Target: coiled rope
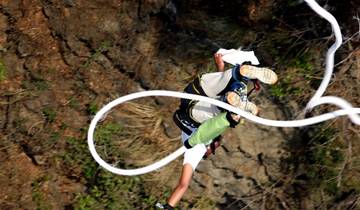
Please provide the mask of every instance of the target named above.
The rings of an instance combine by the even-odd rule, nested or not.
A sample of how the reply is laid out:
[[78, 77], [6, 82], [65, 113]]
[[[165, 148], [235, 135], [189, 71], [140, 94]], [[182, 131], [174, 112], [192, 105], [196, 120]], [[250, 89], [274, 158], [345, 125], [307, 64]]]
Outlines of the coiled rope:
[[341, 32], [338, 24], [335, 18], [329, 13], [321, 7], [313, 0], [305, 0], [314, 11], [330, 22], [336, 38], [336, 41], [329, 49], [326, 56], [326, 66], [324, 78], [320, 86], [305, 108], [305, 110], [310, 110], [314, 107], [323, 104], [335, 104], [343, 109], [308, 118], [297, 120], [288, 121], [264, 119], [253, 115], [242, 110], [236, 108], [228, 104], [215, 99], [202, 96], [178, 92], [161, 90], [155, 90], [133, 93], [119, 98], [111, 102], [102, 108], [95, 116], [91, 122], [88, 132], [88, 144], [90, 152], [94, 158], [102, 167], [111, 172], [120, 175], [124, 175], [131, 176], [143, 174], [156, 170], [164, 166], [184, 153], [186, 149], [184, 146], [159, 161], [145, 167], [134, 169], [121, 169], [111, 165], [104, 161], [98, 154], [95, 148], [94, 139], [94, 134], [97, 123], [108, 111], [119, 104], [139, 98], [153, 96], [164, 96], [203, 101], [225, 109], [240, 115], [249, 120], [263, 125], [279, 127], [300, 127], [314, 124], [344, 115], [348, 115], [351, 121], [360, 126], [360, 117], [357, 115], [360, 114], [360, 108], [354, 108], [346, 100], [333, 96], [328, 96], [322, 97], [331, 79], [334, 63], [334, 54], [341, 44], [342, 40]]

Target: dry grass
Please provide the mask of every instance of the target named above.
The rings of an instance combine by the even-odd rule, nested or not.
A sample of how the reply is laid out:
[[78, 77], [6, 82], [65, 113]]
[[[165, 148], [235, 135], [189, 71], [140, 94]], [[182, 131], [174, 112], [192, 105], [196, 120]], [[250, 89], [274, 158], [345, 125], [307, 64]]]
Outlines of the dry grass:
[[[180, 138], [171, 139], [167, 137], [162, 126], [164, 117], [160, 108], [151, 105], [129, 102], [115, 108], [98, 127], [98, 129], [105, 125], [117, 123], [121, 126], [121, 130], [112, 138], [110, 142], [102, 141], [96, 143], [98, 152], [106, 161], [119, 167], [136, 168], [148, 165], [163, 158], [180, 147]], [[160, 194], [163, 188], [172, 179], [177, 179], [180, 167], [179, 159], [173, 162], [159, 170], [141, 177], [146, 181], [145, 185], [152, 194]]]

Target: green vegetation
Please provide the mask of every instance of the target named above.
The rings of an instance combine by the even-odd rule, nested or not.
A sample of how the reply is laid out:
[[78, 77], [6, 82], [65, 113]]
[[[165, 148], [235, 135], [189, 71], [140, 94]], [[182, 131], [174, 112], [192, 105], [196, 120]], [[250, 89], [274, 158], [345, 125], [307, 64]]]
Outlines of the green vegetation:
[[294, 79], [292, 75], [288, 75], [283, 78], [276, 84], [272, 86], [270, 86], [269, 90], [271, 95], [278, 98], [282, 100], [289, 100], [293, 99], [302, 95], [304, 89], [303, 88], [294, 86], [294, 82], [293, 81]]
[[1, 81], [5, 80], [7, 76], [6, 77], [7, 72], [6, 74], [6, 68], [4, 63], [3, 65], [3, 61], [2, 63], [0, 59], [0, 81]]
[[212, 201], [212, 200], [205, 197], [201, 197], [194, 205], [195, 208], [198, 209], [215, 209], [216, 205], [216, 203]]
[[297, 71], [298, 69], [298, 77], [300, 77], [306, 81], [310, 81], [314, 79], [316, 79], [315, 74], [316, 72], [314, 71], [315, 69], [311, 60], [312, 59], [311, 54], [307, 53], [305, 54], [300, 55], [302, 56], [297, 56], [297, 57], [291, 60], [288, 66], [296, 69]]
[[50, 146], [58, 142], [61, 136], [61, 133], [59, 132], [52, 132], [50, 135], [50, 136], [47, 142], [48, 146]]
[[69, 106], [74, 109], [75, 109], [79, 108], [80, 104], [79, 106], [79, 101], [75, 98], [77, 97], [72, 96], [69, 101]]
[[[51, 20], [48, 27], [51, 31], [36, 31], [38, 40], [28, 34], [18, 34], [19, 25], [10, 26], [24, 7], [38, 8], [27, 3], [6, 11], [5, 28], [11, 29], [6, 36], [6, 62], [0, 62], [0, 81], [5, 80], [3, 89], [10, 92], [2, 95], [3, 112], [2, 133], [4, 137], [0, 151], [5, 168], [0, 177], [6, 176], [8, 170], [10, 185], [3, 181], [1, 187], [16, 188], [5, 192], [9, 195], [0, 202], [0, 209], [16, 209], [17, 200], [24, 207], [29, 201], [39, 209], [65, 208], [69, 209], [151, 209], [158, 198], [163, 203], [170, 193], [160, 187], [177, 181], [181, 164], [180, 159], [157, 172], [137, 177], [117, 176], [101, 168], [90, 155], [86, 139], [86, 130], [90, 119], [101, 107], [102, 99], [133, 90], [143, 83], [150, 88], [162, 87], [181, 91], [196, 74], [216, 71], [213, 56], [218, 47], [235, 48], [242, 46], [247, 50], [254, 50], [263, 66], [273, 67], [279, 75], [279, 83], [273, 86], [264, 86], [263, 90], [270, 93], [279, 109], [290, 117], [299, 114], [291, 105], [307, 100], [319, 83], [320, 68], [326, 48], [334, 41], [334, 37], [322, 29], [330, 26], [297, 0], [276, 1], [276, 7], [269, 1], [227, 1], [215, 2], [199, 1], [184, 5], [184, 15], [173, 24], [163, 23], [160, 16], [151, 13], [158, 4], [141, 11], [141, 17], [135, 17], [129, 9], [134, 3], [128, 0], [115, 9], [94, 10], [97, 6], [88, 1], [89, 7], [75, 7], [71, 9], [91, 9], [84, 14], [92, 14], [88, 21], [82, 17], [83, 24], [73, 23], [80, 26], [103, 23], [107, 26], [94, 26], [94, 30], [99, 29], [99, 33], [83, 33], [83, 29], [68, 27], [69, 21], [61, 21], [64, 15], [55, 12], [58, 1], [33, 1], [48, 9]], [[250, 193], [234, 195], [234, 199], [252, 209], [350, 209], [351, 207], [336, 206], [341, 199], [354, 192], [351, 196], [360, 196], [360, 181], [359, 134], [358, 129], [347, 125], [343, 117], [326, 124], [303, 128], [305, 136], [291, 138], [292, 130], [279, 129], [279, 136], [285, 137], [284, 144], [300, 139], [300, 144], [292, 150], [279, 147], [279, 153], [275, 157], [291, 156], [288, 162], [284, 160], [280, 166], [287, 169], [281, 174], [278, 163], [265, 147], [258, 156], [250, 157], [259, 170], [259, 176], [244, 177], [249, 183]], [[148, 164], [163, 157], [182, 143], [175, 139], [178, 131], [171, 123], [170, 109], [176, 104], [172, 101], [147, 98], [139, 100], [142, 106], [122, 104], [97, 126], [95, 135], [97, 151], [108, 162], [121, 168], [132, 168]], [[343, 96], [355, 103], [359, 95], [358, 84], [356, 57], [359, 48], [354, 35], [343, 34], [350, 38], [337, 54], [337, 62], [341, 61], [336, 70], [341, 74], [330, 87], [327, 94]], [[114, 71], [104, 72], [110, 79], [115, 74], [122, 78], [120, 74], [131, 72], [129, 80], [114, 81], [114, 91], [108, 90], [110, 86], [104, 87], [91, 85], [94, 81], [93, 72], [85, 72], [96, 64], [115, 67]], [[201, 193], [191, 198], [191, 205], [185, 200], [180, 201], [181, 208], [215, 209], [216, 203], [206, 197], [209, 192], [217, 188], [210, 186]], [[47, 78], [68, 79], [61, 89], [64, 93], [58, 95], [37, 113], [32, 108], [44, 103], [53, 86], [60, 83]], [[21, 177], [10, 170], [31, 165], [31, 160], [38, 164], [29, 178], [32, 185], [23, 185]], [[105, 23], [100, 16], [105, 10], [116, 15], [121, 27], [116, 30], [107, 30], [106, 27], [118, 27], [112, 19]], [[48, 49], [35, 48], [49, 42], [48, 38], [59, 41], [58, 46], [51, 41]], [[25, 57], [15, 55], [22, 45], [29, 54]], [[341, 15], [343, 11], [329, 1], [332, 11]], [[12, 62], [17, 62], [20, 69], [16, 72], [8, 66]], [[47, 173], [54, 174], [53, 181], [46, 177], [33, 178]], [[159, 81], [145, 81], [147, 73]], [[93, 101], [87, 101], [105, 91], [109, 92]], [[62, 28], [69, 29], [64, 36], [58, 36]], [[353, 27], [344, 27], [343, 33], [350, 33]], [[320, 106], [314, 112], [321, 112], [329, 106]], [[352, 132], [357, 134], [346, 138], [341, 136]], [[12, 196], [24, 192], [29, 192], [27, 196]], [[313, 50], [315, 42], [324, 45]], [[192, 4], [199, 6], [200, 10], [191, 9]], [[243, 171], [238, 171], [234, 178], [239, 178]], [[20, 185], [24, 186], [24, 190], [15, 189]], [[214, 160], [224, 161], [218, 155]], [[202, 186], [193, 188], [196, 193]], [[261, 180], [264, 173], [268, 179]], [[50, 51], [48, 60], [43, 60]], [[110, 59], [104, 62], [105, 54]], [[352, 22], [353, 13], [347, 23]], [[80, 65], [80, 71], [73, 71]], [[89, 55], [83, 60], [88, 49]], [[112, 41], [99, 41], [105, 38]], [[359, 203], [358, 197], [353, 206]], [[69, 106], [63, 106], [65, 100]], [[22, 88], [17, 84], [22, 81]], [[95, 68], [100, 71], [105, 68]], [[61, 106], [61, 112], [56, 109]]]
[[336, 178], [340, 171], [338, 165], [344, 161], [344, 157], [340, 149], [341, 145], [340, 142], [334, 140], [336, 132], [336, 130], [329, 128], [318, 128], [316, 133], [312, 134], [311, 139], [309, 144], [310, 148], [306, 152], [304, 162], [306, 165], [306, 175], [308, 179], [308, 186], [315, 188], [322, 187], [327, 193], [335, 195], [338, 193], [337, 180]]
[[42, 109], [42, 112], [47, 122], [51, 123], [55, 121], [57, 113], [56, 115], [56, 113], [55, 109], [51, 107], [46, 107]]
[[49, 86], [47, 82], [41, 75], [35, 74], [31, 74], [31, 80], [26, 80], [22, 82], [22, 86], [26, 89], [33, 89], [39, 91], [44, 91], [49, 89]]
[[99, 153], [102, 158], [107, 159], [110, 157], [117, 159], [117, 157], [122, 154], [119, 154], [119, 151], [116, 146], [113, 146], [113, 143], [116, 138], [116, 134], [120, 134], [122, 130], [122, 126], [120, 124], [116, 123], [110, 123], [103, 125], [99, 125], [97, 130], [96, 131], [95, 135], [96, 143], [99, 149], [98, 148]]
[[108, 41], [105, 41], [101, 42], [100, 46], [95, 50], [87, 60], [81, 67], [84, 68], [88, 68], [91, 63], [97, 59], [98, 59], [99, 56], [103, 53], [109, 50], [109, 49], [111, 45], [112, 44]]
[[[69, 167], [80, 166], [82, 175], [85, 180], [87, 188], [85, 192], [76, 195], [75, 201], [72, 208], [79, 210], [85, 210], [90, 209], [94, 210], [99, 209], [152, 209], [157, 199], [144, 191], [143, 181], [140, 176], [131, 177], [119, 176], [111, 173], [98, 166], [88, 151], [86, 139], [66, 138], [67, 146], [67, 151], [63, 153], [62, 158], [67, 168]], [[121, 132], [123, 126], [113, 123], [107, 123], [109, 124], [99, 125], [95, 133], [96, 144], [104, 145], [108, 145], [113, 138]], [[116, 151], [116, 149], [106, 151], [108, 155]], [[124, 166], [120, 161], [117, 165], [120, 167]], [[101, 153], [101, 148], [98, 152]]]
[[271, 95], [279, 99], [288, 101], [293, 100], [297, 101], [305, 96], [307, 92], [311, 87], [305, 83], [309, 82], [313, 82], [316, 80], [313, 63], [311, 62], [311, 58], [310, 54], [303, 54], [298, 56], [290, 61], [287, 67], [289, 70], [286, 75], [282, 75], [279, 80], [276, 84], [269, 87], [269, 91]]
[[92, 115], [95, 115], [97, 113], [98, 109], [98, 107], [95, 102], [91, 102], [88, 106], [87, 109], [88, 113]]
[[66, 123], [62, 122], [61, 127], [60, 125], [60, 130], [63, 131], [69, 127]]
[[46, 81], [44, 80], [36, 80], [38, 81], [34, 81], [33, 83], [36, 89], [37, 90], [41, 91], [48, 90], [49, 87]]
[[47, 181], [48, 181], [49, 177], [45, 176], [43, 177], [41, 177], [36, 180], [31, 184], [32, 188], [32, 200], [36, 203], [37, 207], [36, 210], [48, 210], [52, 209], [48, 204], [48, 203], [44, 194], [41, 190], [42, 184]]
[[290, 8], [291, 7], [295, 6], [299, 4], [299, 1], [295, 0], [287, 0], [287, 4]]
[[302, 138], [302, 143], [303, 147], [299, 149], [298, 147], [294, 148], [295, 152], [288, 161], [290, 173], [287, 171], [288, 174], [293, 174], [291, 183], [295, 191], [306, 191], [305, 197], [311, 198], [314, 205], [330, 206], [338, 199], [350, 192], [355, 193], [360, 193], [360, 182], [353, 177], [357, 172], [349, 168], [347, 172], [345, 172], [348, 164], [346, 157], [348, 149], [343, 140], [339, 136], [339, 131], [334, 129], [330, 126], [325, 124], [312, 126]]

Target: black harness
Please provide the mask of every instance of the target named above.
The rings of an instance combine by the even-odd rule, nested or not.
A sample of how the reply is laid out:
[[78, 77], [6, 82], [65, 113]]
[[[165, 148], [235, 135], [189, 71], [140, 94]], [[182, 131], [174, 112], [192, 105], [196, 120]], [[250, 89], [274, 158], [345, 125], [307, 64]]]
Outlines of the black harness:
[[[198, 122], [192, 117], [192, 110], [194, 106], [198, 101], [196, 100], [185, 99], [181, 99], [181, 103], [179, 109], [175, 111], [174, 116], [173, 114], [173, 119], [176, 125], [184, 132], [188, 135], [191, 135], [192, 131], [187, 127], [197, 128], [202, 124]], [[207, 96], [206, 94], [200, 85], [200, 79], [198, 76], [194, 81], [189, 84], [184, 90], [185, 93], [195, 94], [203, 96]], [[257, 91], [261, 88], [257, 80], [250, 80], [252, 81], [254, 86], [253, 87], [247, 94], [248, 98], [255, 89]], [[226, 91], [227, 92], [231, 85], [231, 83], [235, 82], [236, 81], [232, 78], [227, 86], [222, 92]]]
[[[181, 99], [181, 101], [180, 108], [175, 112], [174, 117], [174, 119], [176, 114], [178, 118], [182, 120], [180, 121], [185, 123], [185, 125], [190, 126], [194, 128], [198, 128], [199, 127], [201, 123], [197, 122], [192, 116], [192, 110], [194, 106], [198, 101], [194, 100], [185, 99]], [[187, 86], [184, 90], [185, 93], [196, 94], [196, 95], [207, 96], [206, 94], [200, 85], [200, 80], [198, 76], [194, 81]]]

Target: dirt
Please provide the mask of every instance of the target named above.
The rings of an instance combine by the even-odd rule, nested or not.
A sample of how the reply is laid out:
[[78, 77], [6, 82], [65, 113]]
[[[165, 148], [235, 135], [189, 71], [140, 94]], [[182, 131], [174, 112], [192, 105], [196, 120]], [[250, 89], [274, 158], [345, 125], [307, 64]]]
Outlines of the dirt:
[[[0, 4], [0, 63], [6, 67], [6, 78], [0, 81], [0, 161], [2, 169], [0, 173], [0, 209], [72, 209], [78, 195], [87, 192], [88, 186], [80, 166], [74, 165], [68, 168], [61, 157], [69, 153], [68, 138], [76, 138], [86, 141], [84, 134], [93, 116], [92, 105], [98, 108], [120, 96], [137, 91], [161, 89], [181, 91], [197, 74], [216, 70], [211, 56], [218, 47], [235, 48], [242, 46], [256, 49], [262, 63], [268, 65], [279, 63], [272, 55], [263, 38], [263, 31], [269, 29], [273, 23], [272, 15], [279, 13], [275, 6], [286, 4], [267, 0], [238, 2], [190, 1], [171, 1], [178, 10], [174, 10], [167, 0], [124, 1], [108, 0], [104, 1], [64, 0], [2, 0]], [[201, 163], [189, 191], [184, 198], [187, 203], [195, 202], [204, 194], [221, 209], [238, 209], [246, 206], [250, 209], [261, 209], [261, 203], [256, 196], [268, 189], [268, 185], [283, 177], [282, 160], [290, 155], [286, 143], [297, 138], [296, 130], [272, 128], [261, 126], [246, 121], [236, 129], [226, 133], [224, 145], [218, 150], [216, 155]], [[288, 119], [300, 113], [301, 107], [296, 102], [285, 105], [277, 102], [265, 88], [255, 100], [262, 108], [262, 116], [271, 119]], [[159, 107], [162, 113], [161, 133], [168, 138], [177, 138], [179, 132], [170, 117], [179, 103], [178, 98], [149, 98], [145, 103]], [[175, 185], [181, 165], [178, 161], [168, 171], [172, 171], [171, 176], [163, 179], [168, 181], [156, 184], [170, 188]], [[360, 78], [357, 70], [344, 70], [350, 73], [350, 78]], [[351, 26], [346, 34], [354, 32], [355, 28]], [[357, 47], [351, 59], [360, 53]], [[233, 29], [235, 24], [240, 24], [240, 29]], [[348, 95], [358, 94], [356, 89]], [[148, 186], [155, 182], [150, 180]]]

